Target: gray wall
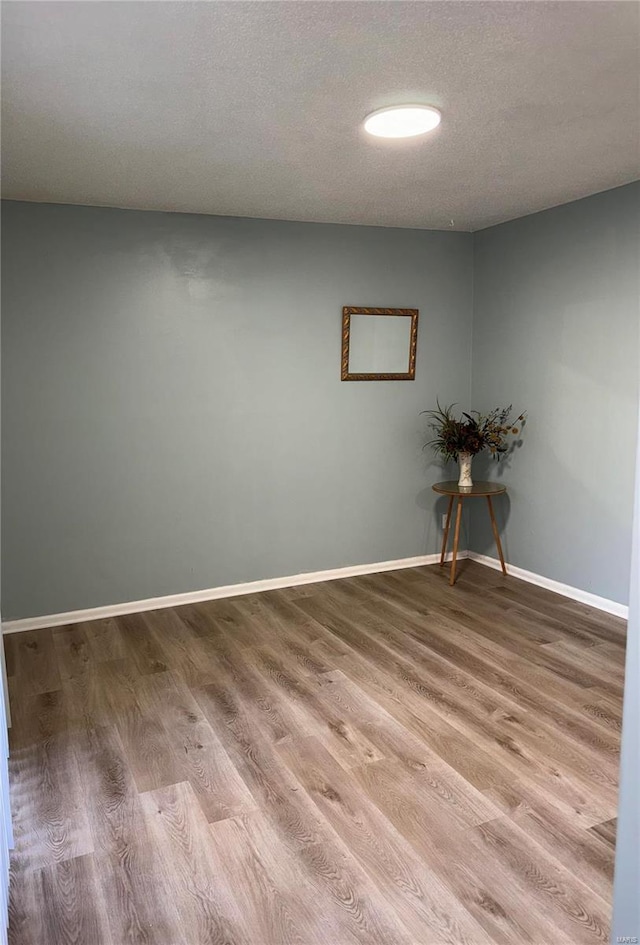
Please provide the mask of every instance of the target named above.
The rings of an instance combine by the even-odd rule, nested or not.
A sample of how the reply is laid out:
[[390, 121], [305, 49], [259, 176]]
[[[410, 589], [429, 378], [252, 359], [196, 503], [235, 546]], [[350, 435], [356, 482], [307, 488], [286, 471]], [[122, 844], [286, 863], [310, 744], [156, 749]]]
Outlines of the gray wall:
[[[472, 237], [468, 234], [290, 223], [94, 208], [5, 202], [3, 206], [3, 605], [4, 619], [51, 613], [308, 571], [435, 552], [438, 540], [430, 484], [434, 477], [421, 451], [424, 423], [418, 412], [440, 399], [465, 401], [469, 398], [472, 301]], [[420, 317], [416, 382], [341, 383], [339, 379], [341, 306], [418, 307]]]
[[[640, 322], [640, 184], [632, 184], [474, 234], [473, 402], [480, 409], [508, 402], [530, 411], [523, 444], [502, 470], [492, 466], [490, 474], [509, 482], [509, 499], [498, 507], [506, 527], [506, 551], [512, 564], [619, 602], [628, 601], [629, 572], [638, 400], [638, 334]], [[471, 524], [473, 550], [496, 555], [486, 517], [476, 509]]]
[[[306, 224], [9, 202], [3, 203], [3, 617], [11, 619], [290, 574], [435, 552], [439, 538], [430, 483], [444, 474], [421, 453], [425, 424], [418, 412], [440, 400], [469, 404], [473, 314], [473, 404], [482, 408], [509, 401], [530, 411], [523, 446], [504, 467], [484, 469], [478, 458], [474, 475], [505, 476], [510, 496], [496, 505], [511, 563], [620, 602], [627, 600], [638, 383], [639, 185], [631, 185], [474, 234]], [[340, 312], [344, 303], [421, 309], [416, 382], [340, 383]], [[484, 509], [474, 510], [471, 547], [495, 554]]]
[[640, 794], [640, 668], [640, 427], [636, 465], [634, 524], [633, 529], [632, 573], [627, 641], [619, 799], [617, 830], [613, 920], [611, 942], [616, 943], [634, 936], [640, 942], [640, 861], [640, 805], [638, 801]]
[[8, 743], [7, 728], [11, 723], [4, 646], [0, 644], [0, 943], [6, 945], [8, 938], [8, 931], [9, 850], [13, 847], [13, 837], [10, 800], [8, 759]]

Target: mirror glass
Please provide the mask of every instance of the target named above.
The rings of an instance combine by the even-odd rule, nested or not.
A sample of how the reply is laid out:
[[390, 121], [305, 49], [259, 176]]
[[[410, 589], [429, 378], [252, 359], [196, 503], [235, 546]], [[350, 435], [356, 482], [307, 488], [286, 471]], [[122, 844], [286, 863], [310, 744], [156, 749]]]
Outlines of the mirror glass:
[[351, 317], [349, 355], [349, 373], [406, 373], [409, 369], [409, 356], [411, 325], [411, 318], [407, 316], [354, 315]]
[[343, 316], [342, 380], [412, 380], [415, 375], [415, 362], [418, 312], [414, 310], [400, 309], [366, 309], [344, 308]]

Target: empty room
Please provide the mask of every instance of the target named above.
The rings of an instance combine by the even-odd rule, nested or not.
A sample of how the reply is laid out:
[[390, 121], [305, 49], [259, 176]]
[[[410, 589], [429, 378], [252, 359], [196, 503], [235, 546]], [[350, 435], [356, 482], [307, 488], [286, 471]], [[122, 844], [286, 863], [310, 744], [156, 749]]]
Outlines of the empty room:
[[640, 5], [635, 2], [196, 0], [153, 2], [3, 0], [2, 15], [2, 138], [0, 840], [0, 942], [16, 945], [628, 945], [640, 942], [640, 600], [638, 429], [640, 378]]

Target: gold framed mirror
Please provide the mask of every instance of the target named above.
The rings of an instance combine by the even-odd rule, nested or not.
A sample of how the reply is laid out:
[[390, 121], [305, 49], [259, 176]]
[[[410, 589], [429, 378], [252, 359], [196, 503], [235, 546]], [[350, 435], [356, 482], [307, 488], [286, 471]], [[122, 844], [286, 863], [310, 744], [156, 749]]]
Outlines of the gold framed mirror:
[[343, 306], [342, 332], [341, 381], [415, 380], [418, 319], [419, 311], [415, 309], [368, 308]]

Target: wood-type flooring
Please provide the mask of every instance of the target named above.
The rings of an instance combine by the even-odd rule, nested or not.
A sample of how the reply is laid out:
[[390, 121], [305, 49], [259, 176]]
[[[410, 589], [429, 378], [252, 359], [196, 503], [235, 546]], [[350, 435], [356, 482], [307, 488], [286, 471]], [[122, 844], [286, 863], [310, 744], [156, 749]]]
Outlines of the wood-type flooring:
[[12, 857], [10, 945], [520, 945], [583, 945], [609, 942], [625, 635], [623, 621], [467, 561], [454, 589], [438, 566], [383, 573], [5, 637], [12, 715], [10, 770], [16, 847]]

